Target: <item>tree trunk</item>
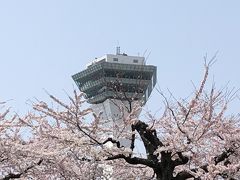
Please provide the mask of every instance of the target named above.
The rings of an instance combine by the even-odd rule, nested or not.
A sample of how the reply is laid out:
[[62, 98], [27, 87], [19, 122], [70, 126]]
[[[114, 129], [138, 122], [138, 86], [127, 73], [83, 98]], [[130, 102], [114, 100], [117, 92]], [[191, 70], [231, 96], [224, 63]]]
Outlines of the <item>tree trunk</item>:
[[157, 177], [157, 180], [173, 180], [173, 174], [174, 168], [170, 165], [172, 164], [168, 164], [168, 165], [163, 167], [159, 169], [155, 169], [154, 171]]

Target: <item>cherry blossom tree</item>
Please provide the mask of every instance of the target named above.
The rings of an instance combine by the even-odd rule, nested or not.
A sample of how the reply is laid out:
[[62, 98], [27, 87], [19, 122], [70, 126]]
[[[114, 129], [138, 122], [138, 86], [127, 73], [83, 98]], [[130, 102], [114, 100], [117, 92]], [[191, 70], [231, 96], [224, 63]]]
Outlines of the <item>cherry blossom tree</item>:
[[19, 126], [19, 120], [17, 115], [10, 115], [10, 108], [6, 108], [6, 102], [0, 102], [0, 175], [1, 179], [7, 180], [13, 178], [19, 178], [29, 170], [33, 168], [36, 164], [40, 164], [42, 162], [37, 160], [36, 158], [30, 160], [29, 162], [29, 157], [27, 153], [24, 149], [19, 149], [18, 146], [24, 144], [24, 141], [21, 136], [21, 126]]
[[[29, 130], [30, 138], [24, 141], [14, 140], [15, 144], [13, 150], [13, 162], [7, 161], [8, 165], [12, 163], [11, 169], [14, 173], [4, 176], [15, 175], [36, 179], [150, 179], [175, 180], [196, 179], [194, 180], [221, 179], [239, 179], [240, 175], [239, 171], [240, 167], [240, 136], [239, 115], [228, 115], [227, 111], [229, 103], [235, 96], [235, 92], [224, 90], [217, 90], [213, 84], [209, 91], [206, 84], [210, 66], [213, 62], [212, 59], [209, 63], [205, 63], [205, 71], [203, 79], [199, 87], [195, 89], [192, 97], [183, 100], [169, 99], [161, 92], [159, 91], [164, 100], [165, 109], [161, 117], [155, 117], [148, 113], [148, 117], [142, 120], [138, 118], [139, 106], [132, 107], [131, 111], [124, 119], [122, 124], [115, 125], [111, 127], [105, 125], [106, 122], [100, 119], [100, 114], [95, 114], [91, 108], [86, 108], [83, 93], [74, 92], [73, 96], [68, 96], [70, 102], [66, 103], [51, 95], [49, 95], [53, 103], [49, 104], [38, 100], [32, 104], [34, 110], [22, 118], [18, 118], [17, 126], [28, 129]], [[137, 141], [142, 141], [145, 153], [139, 153], [135, 150], [138, 145]], [[130, 147], [122, 146], [120, 139], [130, 139]], [[19, 158], [23, 163], [22, 169], [17, 169], [22, 166], [16, 158]], [[13, 140], [15, 136], [8, 138]], [[112, 136], [117, 133], [117, 136]]]

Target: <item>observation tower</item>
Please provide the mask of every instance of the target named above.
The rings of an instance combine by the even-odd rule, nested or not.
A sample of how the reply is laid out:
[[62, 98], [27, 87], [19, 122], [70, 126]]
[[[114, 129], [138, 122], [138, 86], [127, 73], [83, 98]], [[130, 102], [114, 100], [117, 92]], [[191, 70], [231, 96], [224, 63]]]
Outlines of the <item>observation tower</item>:
[[156, 83], [156, 77], [157, 67], [152, 65], [146, 65], [145, 57], [135, 56], [129, 56], [125, 53], [121, 54], [119, 46], [115, 55], [111, 54], [107, 54], [101, 57], [94, 59], [91, 63], [87, 64], [85, 69], [78, 73], [72, 76], [80, 91], [84, 92], [86, 97], [92, 108], [97, 114], [101, 112], [100, 119], [104, 120], [109, 127], [113, 126], [114, 124], [121, 123], [123, 119], [127, 114], [123, 112], [123, 110], [120, 106], [124, 105], [126, 112], [131, 112], [133, 106], [137, 103], [144, 105], [147, 101]]

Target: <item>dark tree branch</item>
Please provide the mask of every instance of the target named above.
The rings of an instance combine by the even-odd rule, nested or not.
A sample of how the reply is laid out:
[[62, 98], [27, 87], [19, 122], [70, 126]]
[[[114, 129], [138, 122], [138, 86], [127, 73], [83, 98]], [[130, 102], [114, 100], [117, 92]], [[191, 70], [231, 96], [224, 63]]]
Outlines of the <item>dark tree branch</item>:
[[28, 171], [29, 170], [33, 168], [37, 165], [41, 165], [41, 164], [43, 161], [41, 158], [37, 163], [28, 167], [23, 171], [19, 173], [13, 174], [15, 173], [10, 173], [3, 178], [2, 180], [7, 180], [21, 178], [22, 175], [27, 173]]
[[177, 152], [177, 153], [179, 157], [178, 159], [174, 160], [174, 166], [177, 166], [185, 164], [189, 161], [189, 158], [185, 156], [182, 156], [184, 155], [180, 152]]
[[111, 138], [109, 138], [106, 140], [102, 143], [101, 142], [102, 145], [107, 143], [108, 142], [112, 142], [112, 143], [117, 145], [118, 148], [124, 147], [125, 146], [121, 146], [120, 142], [115, 140]]
[[189, 173], [185, 171], [181, 171], [183, 172], [179, 172], [176, 177], [173, 178], [173, 180], [185, 180], [189, 178], [194, 178], [193, 180], [198, 180], [198, 178], [196, 178], [192, 175]]
[[[134, 125], [131, 125], [132, 131], [132, 133], [131, 144], [130, 148], [133, 152], [135, 145], [135, 130]], [[131, 154], [130, 155], [131, 157]]]
[[[225, 165], [227, 166], [230, 162], [231, 163], [228, 159], [229, 156], [235, 152], [232, 148], [229, 148], [229, 149], [223, 152], [218, 156], [217, 156], [214, 158], [215, 164], [216, 165], [221, 162], [225, 161], [224, 164]], [[175, 180], [184, 180], [188, 178], [193, 178], [197, 180], [200, 178], [195, 178], [189, 173], [185, 171], [182, 171], [181, 173], [180, 171], [174, 179]], [[178, 155], [180, 159], [175, 160], [174, 163], [178, 165], [181, 165], [181, 161], [184, 165], [185, 164], [188, 163], [185, 161], [189, 158], [182, 156], [181, 152], [180, 155], [178, 152]], [[204, 165], [199, 168], [203, 170], [207, 173], [208, 173], [208, 164]], [[220, 176], [225, 177], [229, 175], [223, 173], [221, 174], [217, 174]], [[191, 169], [192, 172], [196, 173], [197, 171], [197, 169]], [[186, 162], [186, 163], [183, 163], [184, 162], [182, 161]], [[186, 158], [188, 158], [187, 159], [183, 159]], [[233, 178], [232, 180], [234, 180]]]
[[223, 152], [222, 153], [222, 154], [218, 155], [220, 156], [217, 156], [214, 158], [215, 164], [216, 165], [221, 162], [225, 160], [226, 159], [235, 152], [234, 149], [230, 148], [229, 149]]
[[157, 136], [156, 130], [151, 130], [146, 123], [143, 122], [139, 120], [136, 124], [133, 125], [134, 129], [136, 129], [140, 136], [144, 144], [146, 151], [150, 158], [151, 155], [151, 159], [157, 160], [157, 156], [153, 155], [155, 151], [159, 146], [163, 146], [163, 144], [159, 139]]
[[77, 127], [81, 132], [92, 140], [99, 145], [102, 145], [102, 143], [101, 143], [94, 138], [89, 134], [82, 129], [79, 124], [80, 123], [77, 123]]
[[126, 155], [120, 154], [119, 155], [111, 156], [113, 157], [109, 157], [105, 160], [110, 160], [123, 159], [130, 164], [135, 164], [133, 165], [140, 164], [145, 165], [149, 167], [155, 168], [160, 164], [157, 164], [154, 162], [150, 160], [142, 158], [134, 157], [133, 158], [125, 156]]

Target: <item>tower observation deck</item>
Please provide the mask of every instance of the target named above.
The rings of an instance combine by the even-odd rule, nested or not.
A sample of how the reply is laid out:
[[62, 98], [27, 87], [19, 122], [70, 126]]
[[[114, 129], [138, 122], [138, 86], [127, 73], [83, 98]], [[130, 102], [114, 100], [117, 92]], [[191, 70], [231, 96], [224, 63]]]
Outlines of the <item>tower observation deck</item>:
[[80, 91], [84, 92], [90, 104], [100, 104], [109, 99], [112, 99], [124, 101], [140, 101], [144, 104], [148, 99], [156, 83], [156, 74], [157, 70], [156, 66], [150, 65], [146, 65], [144, 57], [134, 56], [129, 56], [125, 54], [108, 54], [94, 60], [86, 66], [86, 69], [72, 76]]

